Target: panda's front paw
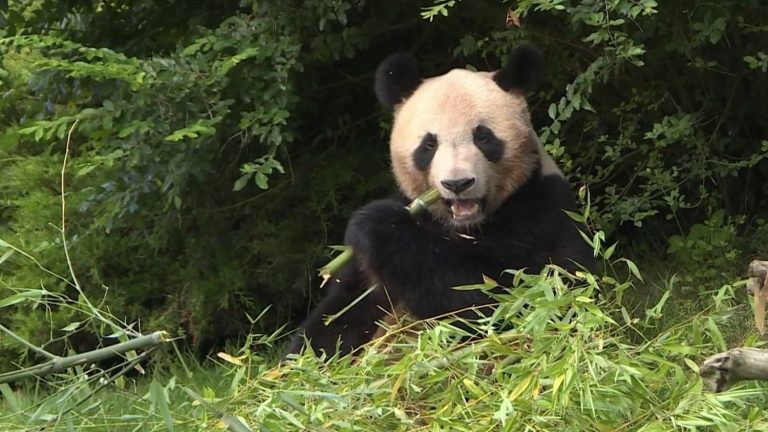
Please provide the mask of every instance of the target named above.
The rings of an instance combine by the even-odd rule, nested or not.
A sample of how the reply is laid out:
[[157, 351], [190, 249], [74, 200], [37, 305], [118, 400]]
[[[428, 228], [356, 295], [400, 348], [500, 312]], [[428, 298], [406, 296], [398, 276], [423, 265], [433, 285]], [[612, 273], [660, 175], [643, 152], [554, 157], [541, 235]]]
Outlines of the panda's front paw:
[[403, 204], [393, 200], [379, 200], [366, 205], [354, 213], [348, 224], [345, 236], [345, 243], [352, 247], [358, 257], [370, 263], [387, 254], [396, 252], [403, 240], [412, 237], [412, 233], [417, 224]]

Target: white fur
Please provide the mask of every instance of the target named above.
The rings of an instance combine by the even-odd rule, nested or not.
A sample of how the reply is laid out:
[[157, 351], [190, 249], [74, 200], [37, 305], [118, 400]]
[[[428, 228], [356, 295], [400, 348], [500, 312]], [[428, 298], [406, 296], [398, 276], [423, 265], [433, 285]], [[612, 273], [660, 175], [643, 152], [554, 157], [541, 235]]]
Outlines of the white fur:
[[[434, 186], [446, 200], [486, 198], [484, 212], [492, 213], [513, 193], [529, 180], [538, 158], [541, 162], [542, 174], [562, 174], [553, 160], [544, 150], [532, 130], [527, 102], [523, 94], [515, 91], [506, 92], [494, 81], [492, 73], [455, 69], [445, 74], [427, 79], [404, 101], [396, 107], [390, 142], [392, 169], [402, 191], [412, 199]], [[489, 128], [505, 145], [502, 160], [490, 163], [473, 142], [473, 129], [481, 124]], [[428, 170], [421, 172], [414, 166], [413, 153], [428, 132], [437, 135], [438, 147]], [[458, 196], [442, 186], [441, 181], [474, 176], [476, 183]], [[431, 213], [447, 223], [454, 223], [450, 210], [446, 205], [430, 207]], [[483, 220], [481, 214], [476, 222]]]
[[440, 191], [442, 196], [448, 198], [459, 198], [456, 194], [444, 187], [441, 182], [445, 180], [468, 178], [475, 178], [475, 183], [468, 189], [462, 192], [460, 198], [467, 199], [478, 199], [483, 197], [491, 174], [487, 168], [487, 162], [478, 148], [471, 142], [471, 135], [468, 139], [469, 146], [466, 142], [468, 138], [464, 137], [441, 144], [434, 155], [429, 172], [429, 178], [430, 184], [435, 185]]

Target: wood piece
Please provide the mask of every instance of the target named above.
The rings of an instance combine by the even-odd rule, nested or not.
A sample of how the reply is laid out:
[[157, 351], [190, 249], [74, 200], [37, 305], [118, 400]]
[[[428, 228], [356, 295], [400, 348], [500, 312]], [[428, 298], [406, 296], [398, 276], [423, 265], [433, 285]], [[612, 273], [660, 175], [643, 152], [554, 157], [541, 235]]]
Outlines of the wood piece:
[[750, 263], [748, 271], [749, 280], [747, 284], [747, 290], [749, 294], [754, 294], [758, 290], [765, 285], [768, 273], [768, 261], [763, 261], [755, 260]]
[[763, 280], [765, 279], [768, 272], [768, 261], [755, 260], [750, 263], [748, 273], [749, 277], [754, 277]]
[[768, 278], [765, 277], [768, 272], [768, 261], [763, 261], [755, 260], [750, 263], [748, 272], [749, 279], [746, 287], [749, 294], [753, 295], [755, 308], [754, 313], [755, 324], [761, 335], [766, 335], [765, 320], [765, 312], [768, 295]]
[[732, 349], [726, 352], [716, 354], [706, 359], [700, 366], [700, 375], [707, 386], [714, 392], [723, 392], [739, 381], [748, 380], [768, 380], [768, 350], [755, 348], [743, 347]]
[[758, 330], [761, 335], [765, 335], [765, 319], [766, 297], [766, 289], [767, 287], [763, 284], [757, 289], [753, 292], [755, 306], [754, 315], [755, 324]]

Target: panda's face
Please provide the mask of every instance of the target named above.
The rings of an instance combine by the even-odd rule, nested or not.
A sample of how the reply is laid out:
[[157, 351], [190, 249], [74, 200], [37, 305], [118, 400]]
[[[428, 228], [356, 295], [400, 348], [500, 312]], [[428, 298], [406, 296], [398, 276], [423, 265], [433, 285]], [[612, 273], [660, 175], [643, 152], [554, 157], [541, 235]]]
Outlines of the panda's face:
[[459, 229], [479, 224], [497, 209], [509, 196], [526, 183], [538, 165], [544, 170], [559, 173], [556, 165], [542, 149], [532, 128], [525, 96], [538, 79], [543, 62], [541, 54], [534, 46], [523, 44], [512, 50], [505, 67], [493, 73], [457, 69], [436, 77], [424, 80], [420, 77], [414, 58], [404, 53], [392, 54], [377, 68], [375, 89], [379, 102], [394, 109], [394, 120], [390, 143], [392, 167], [401, 190], [412, 199], [433, 187], [439, 190], [443, 199], [428, 210], [445, 224]]
[[445, 223], [459, 227], [464, 227], [478, 224], [499, 207], [510, 194], [527, 181], [535, 167], [538, 154], [537, 143], [532, 133], [526, 101], [522, 93], [505, 91], [493, 80], [493, 74], [457, 69], [446, 74], [424, 80], [409, 97], [396, 107], [390, 145], [392, 165], [395, 176], [403, 192], [412, 199], [433, 186], [441, 192], [442, 200], [429, 211]]

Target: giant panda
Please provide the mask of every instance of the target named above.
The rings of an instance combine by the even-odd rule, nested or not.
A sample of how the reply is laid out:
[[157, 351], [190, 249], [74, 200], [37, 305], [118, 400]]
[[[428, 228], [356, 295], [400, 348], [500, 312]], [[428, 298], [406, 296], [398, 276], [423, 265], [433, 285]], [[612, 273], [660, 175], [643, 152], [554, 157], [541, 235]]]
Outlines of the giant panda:
[[[393, 121], [389, 146], [392, 170], [400, 191], [397, 197], [372, 202], [353, 213], [345, 232], [345, 243], [353, 248], [356, 259], [326, 286], [327, 295], [304, 321], [289, 344], [288, 353], [299, 353], [308, 342], [316, 353], [347, 355], [370, 340], [379, 328], [377, 323], [393, 312], [406, 312], [416, 318], [425, 319], [453, 313], [463, 318], [477, 317], [471, 308], [488, 306], [493, 300], [481, 290], [456, 290], [452, 287], [481, 283], [484, 275], [500, 280], [505, 269], [521, 269], [537, 273], [550, 263], [572, 270], [594, 266], [592, 251], [578, 233], [579, 226], [563, 211], [576, 209], [572, 190], [554, 161], [543, 149], [531, 124], [526, 95], [540, 77], [543, 61], [539, 49], [525, 43], [512, 50], [504, 67], [494, 73], [456, 69], [435, 77], [421, 79], [412, 55], [395, 53], [382, 62], [375, 73], [375, 92], [381, 104], [393, 110]], [[413, 217], [404, 206], [431, 187], [438, 189], [442, 198], [419, 217]], [[375, 290], [361, 297], [371, 284], [379, 284]], [[323, 320], [344, 311], [328, 324]]]

